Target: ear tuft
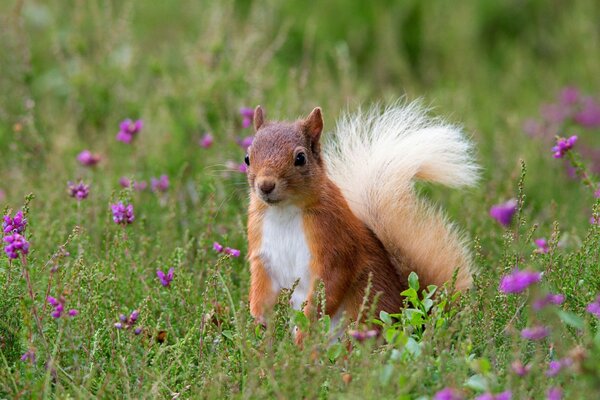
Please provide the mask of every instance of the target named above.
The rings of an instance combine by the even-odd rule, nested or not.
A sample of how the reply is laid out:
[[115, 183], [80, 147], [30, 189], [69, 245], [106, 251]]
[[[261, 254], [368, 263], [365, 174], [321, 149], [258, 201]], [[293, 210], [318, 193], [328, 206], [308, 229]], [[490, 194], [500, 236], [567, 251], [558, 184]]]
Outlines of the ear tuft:
[[320, 106], [313, 109], [313, 110], [305, 120], [303, 124], [306, 132], [310, 138], [314, 142], [318, 142], [323, 128], [323, 119], [321, 110]]
[[259, 105], [255, 108], [253, 118], [255, 131], [258, 131], [260, 128], [264, 123], [264, 113], [262, 107]]

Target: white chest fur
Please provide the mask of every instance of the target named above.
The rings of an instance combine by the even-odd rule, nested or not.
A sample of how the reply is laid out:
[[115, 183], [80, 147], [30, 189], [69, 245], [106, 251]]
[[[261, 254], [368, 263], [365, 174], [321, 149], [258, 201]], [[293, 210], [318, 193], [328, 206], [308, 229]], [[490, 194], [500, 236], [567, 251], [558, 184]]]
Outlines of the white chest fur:
[[295, 206], [271, 206], [266, 210], [263, 220], [260, 256], [269, 274], [273, 284], [273, 289], [277, 292], [284, 288], [291, 288], [295, 281], [299, 279], [299, 283], [292, 296], [292, 306], [298, 310], [307, 297], [310, 285], [310, 273], [309, 266], [311, 255], [304, 232], [301, 210]]

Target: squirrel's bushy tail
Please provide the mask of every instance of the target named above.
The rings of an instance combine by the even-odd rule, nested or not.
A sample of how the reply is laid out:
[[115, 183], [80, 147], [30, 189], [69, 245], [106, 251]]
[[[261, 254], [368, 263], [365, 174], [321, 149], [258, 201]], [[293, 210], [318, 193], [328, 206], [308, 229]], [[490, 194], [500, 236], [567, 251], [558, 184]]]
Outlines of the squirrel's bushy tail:
[[471, 286], [470, 255], [458, 230], [448, 221], [443, 213], [427, 201], [418, 197], [413, 187], [414, 179], [440, 183], [452, 187], [472, 185], [477, 181], [479, 168], [473, 159], [473, 146], [459, 128], [429, 116], [419, 103], [405, 104], [398, 102], [385, 108], [376, 106], [364, 111], [342, 117], [325, 145], [324, 152], [330, 177], [340, 188], [353, 212], [376, 234], [390, 254], [403, 279], [413, 270], [417, 273], [422, 284], [434, 284], [439, 286], [452, 279], [453, 272], [457, 269], [456, 288], [461, 290]]

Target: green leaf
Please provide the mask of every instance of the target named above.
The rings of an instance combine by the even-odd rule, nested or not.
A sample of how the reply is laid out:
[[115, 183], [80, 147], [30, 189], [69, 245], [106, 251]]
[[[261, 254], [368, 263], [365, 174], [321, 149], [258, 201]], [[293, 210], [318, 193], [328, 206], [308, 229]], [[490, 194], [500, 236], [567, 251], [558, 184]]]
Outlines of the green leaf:
[[417, 275], [414, 271], [410, 273], [408, 279], [410, 289], [411, 288], [415, 290], [416, 291], [418, 291], [420, 286], [419, 285], [419, 280]]
[[293, 320], [294, 324], [302, 331], [307, 331], [309, 327], [309, 322], [308, 318], [304, 313], [303, 311], [297, 310], [294, 315]]
[[426, 312], [429, 312], [434, 303], [430, 298], [425, 298], [427, 299], [423, 300], [423, 305]]
[[561, 320], [562, 321], [569, 326], [570, 326], [577, 329], [583, 330], [584, 328], [584, 321], [582, 318], [571, 312], [566, 311], [562, 310], [558, 310], [558, 315]]
[[392, 320], [389, 314], [390, 313], [384, 312], [386, 311], [381, 311], [379, 317], [380, 315], [380, 319], [386, 324], [391, 325], [393, 321]]
[[486, 391], [488, 387], [488, 383], [485, 377], [481, 375], [477, 374], [472, 376], [465, 382], [464, 386], [473, 390], [481, 392]]
[[392, 375], [393, 371], [393, 366], [390, 364], [386, 364], [382, 370], [380, 374], [380, 382], [382, 385], [386, 385], [389, 381]]
[[407, 289], [402, 292], [401, 291], [401, 295], [408, 298], [409, 300], [413, 300], [418, 298], [418, 295], [415, 289], [411, 288]]
[[335, 362], [335, 360], [339, 358], [343, 352], [343, 347], [341, 343], [335, 343], [328, 348], [327, 352], [327, 356], [331, 363]]
[[223, 336], [232, 341], [233, 341], [233, 336], [234, 336], [232, 331], [228, 330], [225, 330], [221, 332]]

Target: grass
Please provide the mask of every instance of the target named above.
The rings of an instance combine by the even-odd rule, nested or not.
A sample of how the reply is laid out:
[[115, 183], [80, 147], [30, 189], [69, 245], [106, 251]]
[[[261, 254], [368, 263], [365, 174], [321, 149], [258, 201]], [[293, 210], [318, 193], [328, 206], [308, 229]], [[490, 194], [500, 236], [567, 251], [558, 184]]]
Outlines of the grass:
[[[139, 0], [70, 2], [9, 0], [0, 4], [0, 186], [5, 213], [26, 207], [31, 250], [25, 262], [0, 257], [0, 397], [13, 398], [267, 398], [429, 398], [445, 387], [454, 387], [468, 399], [488, 391], [512, 390], [513, 398], [544, 398], [550, 387], [561, 387], [565, 398], [596, 398], [600, 390], [600, 343], [597, 319], [584, 310], [600, 291], [599, 257], [600, 231], [589, 223], [594, 201], [593, 191], [565, 173], [564, 163], [551, 157], [552, 140], [525, 135], [523, 121], [538, 116], [540, 105], [553, 101], [564, 86], [574, 85], [587, 95], [599, 96], [600, 7], [596, 1], [421, 2], [416, 0], [359, 2], [193, 1], [147, 2]], [[306, 323], [280, 300], [267, 330], [254, 326], [247, 305], [249, 274], [246, 260], [245, 213], [247, 190], [244, 175], [227, 166], [228, 159], [240, 163], [244, 155], [235, 140], [253, 133], [241, 127], [240, 107], [262, 104], [270, 118], [290, 119], [308, 113], [316, 105], [323, 107], [327, 131], [342, 111], [375, 101], [390, 101], [402, 96], [432, 105], [432, 113], [464, 125], [476, 143], [484, 173], [480, 186], [466, 193], [424, 186], [423, 193], [444, 206], [470, 237], [478, 272], [473, 290], [458, 300], [440, 288], [433, 310], [422, 322], [411, 318], [423, 299], [407, 305], [399, 324], [387, 324], [384, 337], [357, 343], [350, 354], [343, 345], [328, 346], [326, 318], [314, 323], [304, 349], [295, 347], [288, 325]], [[501, 295], [497, 284], [517, 265], [544, 272], [541, 284], [520, 295]], [[600, 147], [599, 131], [565, 123], [558, 132], [581, 137], [576, 147], [589, 171], [595, 166], [585, 151]], [[166, 193], [122, 189], [117, 182], [122, 176], [145, 181], [167, 173], [171, 185]], [[506, 229], [488, 216], [490, 206], [512, 198], [520, 199], [519, 217]], [[146, 126], [130, 146], [114, 140], [121, 120], [142, 118]], [[110, 205], [119, 199], [135, 205], [135, 223], [125, 227], [112, 223]], [[566, 295], [563, 305], [535, 313], [529, 304], [540, 293], [548, 291]], [[79, 309], [77, 317], [53, 319], [46, 295], [66, 298], [66, 307]], [[551, 336], [536, 343], [520, 338], [519, 330], [539, 323], [551, 327]], [[139, 309], [141, 334], [113, 328], [120, 314], [127, 314]], [[66, 182], [80, 179], [91, 185], [88, 199], [78, 202], [67, 195]], [[100, 164], [92, 168], [79, 166], [75, 156], [85, 148], [102, 155]], [[570, 356], [575, 364], [553, 377], [545, 376], [548, 362]], [[224, 257], [211, 250], [214, 240], [242, 251], [241, 258]], [[551, 249], [548, 254], [534, 254], [533, 238], [548, 237]], [[160, 286], [155, 270], [176, 270], [171, 287]], [[516, 359], [533, 366], [528, 376], [518, 377], [510, 367]], [[205, 150], [196, 144], [206, 131], [216, 137], [213, 146]], [[19, 360], [28, 349], [35, 352], [35, 363]], [[30, 275], [32, 297], [25, 280]]]

